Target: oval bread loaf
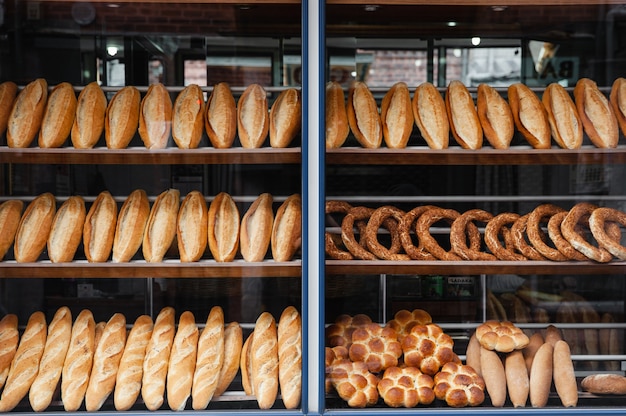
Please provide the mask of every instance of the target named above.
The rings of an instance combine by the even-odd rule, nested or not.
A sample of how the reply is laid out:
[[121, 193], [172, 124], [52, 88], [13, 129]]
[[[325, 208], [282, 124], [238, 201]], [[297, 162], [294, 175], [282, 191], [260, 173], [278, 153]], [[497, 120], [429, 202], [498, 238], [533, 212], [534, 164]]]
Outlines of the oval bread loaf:
[[95, 81], [88, 84], [79, 94], [74, 121], [71, 132], [71, 140], [74, 147], [78, 149], [89, 149], [94, 147], [100, 139], [104, 130], [105, 118], [107, 106], [107, 100], [105, 95], [99, 84]]
[[182, 149], [193, 149], [198, 147], [202, 138], [204, 127], [204, 118], [205, 108], [203, 90], [196, 84], [190, 84], [183, 89], [178, 95], [174, 103], [172, 118], [172, 133], [173, 139], [177, 146]]
[[172, 101], [168, 91], [161, 82], [149, 86], [147, 93], [143, 98], [140, 105], [139, 124], [138, 132], [144, 144], [147, 149], [163, 149], [167, 147], [172, 127]]
[[68, 262], [72, 261], [77, 250], [82, 240], [84, 226], [86, 215], [86, 210], [83, 198], [79, 196], [71, 196], [60, 206], [55, 215], [49, 236], [47, 242], [48, 252], [48, 256], [52, 263]]
[[204, 410], [212, 399], [219, 381], [220, 381], [220, 374], [224, 361], [225, 352], [224, 317], [222, 308], [218, 306], [213, 306], [210, 311], [204, 328], [201, 333], [198, 341], [197, 358], [193, 376], [192, 395], [192, 406], [194, 410]]
[[509, 397], [514, 407], [525, 407], [528, 400], [529, 392], [529, 376], [522, 350], [516, 350], [507, 354], [504, 362], [505, 366], [506, 384]]
[[382, 125], [379, 111], [375, 99], [368, 86], [363, 82], [357, 81], [350, 86], [347, 99], [347, 112], [349, 125], [353, 134], [359, 143], [365, 148], [379, 148], [382, 143]]
[[544, 343], [537, 351], [533, 360], [529, 376], [530, 387], [529, 388], [529, 396], [531, 405], [536, 408], [545, 407], [548, 400], [553, 377], [553, 349], [552, 345], [548, 343]]
[[15, 260], [19, 263], [36, 261], [45, 247], [49, 235], [56, 210], [56, 202], [54, 196], [50, 193], [45, 193], [38, 196], [30, 202], [21, 218], [16, 231], [14, 246], [14, 252]]
[[299, 194], [293, 194], [286, 199], [277, 210], [272, 229], [271, 240], [271, 246], [272, 256], [275, 261], [281, 262], [291, 260], [297, 251], [301, 247], [302, 219], [302, 215], [301, 198]]
[[199, 331], [193, 313], [189, 311], [186, 311], [181, 314], [169, 357], [166, 385], [168, 404], [171, 410], [177, 411], [181, 411], [185, 409], [187, 401], [191, 394], [194, 376], [195, 365], [196, 365]]
[[130, 143], [138, 129], [139, 119], [139, 109], [141, 101], [141, 95], [138, 89], [133, 86], [125, 86], [116, 93], [108, 104], [105, 117], [105, 141], [108, 148], [113, 149], [125, 149]]
[[207, 245], [208, 212], [204, 196], [198, 191], [191, 191], [186, 196], [180, 206], [177, 218], [177, 244], [181, 262], [194, 262], [199, 260], [205, 252]]
[[125, 262], [130, 261], [137, 252], [142, 243], [145, 228], [150, 212], [150, 204], [146, 192], [142, 189], [136, 189], [127, 197], [120, 210], [117, 220], [114, 239], [112, 249], [112, 262]]
[[294, 409], [298, 407], [301, 398], [302, 378], [302, 326], [300, 314], [294, 306], [289, 306], [283, 310], [279, 319], [277, 327], [278, 355], [278, 374], [281, 397], [284, 404], [287, 409]]
[[11, 81], [5, 81], [0, 84], [0, 136], [2, 136], [6, 131], [10, 114], [16, 97], [18, 92], [17, 84]]
[[[610, 103], [612, 107], [622, 134], [626, 135], [626, 78], [618, 77], [615, 80], [612, 86], [609, 98]], [[2, 130], [1, 119], [0, 120], [0, 134], [2, 134]]]
[[326, 128], [325, 135], [325, 145], [327, 149], [339, 148], [345, 143], [350, 131], [346, 109], [345, 94], [342, 86], [338, 82], [332, 81], [327, 83], [325, 89], [326, 104], [325, 113], [325, 124]]
[[508, 87], [508, 101], [512, 111], [515, 123], [517, 129], [532, 147], [536, 149], [547, 149], [551, 147], [551, 134], [550, 127], [546, 110], [543, 104], [532, 90], [522, 83], [514, 83]]
[[484, 380], [487, 392], [493, 407], [503, 407], [507, 396], [507, 383], [505, 369], [501, 359], [497, 352], [481, 347], [480, 358], [482, 376]]
[[443, 97], [432, 83], [428, 82], [424, 82], [417, 87], [414, 93], [412, 104], [412, 108], [415, 122], [423, 138], [431, 149], [446, 149], [449, 144], [449, 137], [450, 127], [445, 104]]
[[0, 235], [0, 259], [1, 261], [14, 243], [15, 237], [22, 214], [22, 211], [24, 203], [20, 200], [8, 200], [0, 204], [0, 228], [2, 232]]
[[222, 149], [231, 147], [237, 134], [237, 108], [236, 103], [228, 83], [224, 82], [220, 82], [214, 86], [206, 104], [205, 127], [209, 140], [214, 147]]
[[148, 262], [161, 262], [168, 250], [176, 238], [177, 218], [179, 210], [180, 200], [180, 192], [176, 189], [168, 189], [159, 195], [153, 205], [144, 231], [142, 249], [144, 259]]
[[223, 362], [218, 379], [218, 383], [213, 396], [215, 397], [219, 396], [225, 392], [237, 374], [239, 370], [240, 363], [243, 344], [243, 336], [242, 329], [238, 322], [230, 322], [224, 330], [224, 357]]
[[509, 105], [506, 101], [495, 88], [485, 83], [480, 83], [477, 88], [477, 96], [476, 100], [477, 110], [477, 114], [483, 130], [484, 136], [494, 149], [505, 149], [509, 148], [515, 131], [513, 116]]
[[19, 342], [18, 317], [14, 314], [6, 314], [0, 321], [0, 390], [4, 386], [11, 364], [16, 352]]
[[258, 405], [260, 409], [268, 409], [273, 406], [277, 397], [279, 388], [279, 364], [277, 334], [277, 329], [275, 320], [269, 312], [262, 312], [255, 323], [254, 335], [249, 347], [250, 359], [250, 378], [253, 394], [256, 398]]
[[583, 140], [583, 126], [580, 119], [574, 102], [564, 87], [557, 83], [552, 83], [545, 88], [542, 98], [542, 101], [546, 109], [551, 129], [552, 135], [555, 141], [561, 148], [568, 149], [576, 149], [581, 147]]
[[269, 120], [267, 95], [265, 89], [259, 84], [253, 83], [246, 88], [240, 97], [237, 106], [237, 122], [239, 139], [243, 148], [258, 148], [262, 147], [268, 135], [269, 129]]
[[42, 148], [57, 148], [62, 146], [70, 134], [76, 113], [77, 101], [73, 86], [66, 81], [55, 86], [49, 94], [39, 134], [38, 145]]
[[565, 341], [561, 340], [555, 343], [553, 351], [553, 378], [556, 391], [564, 407], [576, 407], [578, 402], [578, 388], [569, 346]]
[[143, 364], [143, 370], [141, 392], [142, 398], [147, 408], [152, 411], [159, 409], [162, 405], [164, 401], [164, 394], [166, 387], [166, 380], [170, 354], [176, 330], [175, 325], [175, 310], [171, 307], [164, 307], [159, 313], [156, 318], [150, 340], [147, 346]]
[[214, 198], [209, 207], [208, 213], [207, 228], [208, 246], [215, 260], [219, 262], [230, 262], [235, 258], [239, 245], [240, 226], [241, 222], [237, 205], [229, 194], [225, 192], [221, 192]]
[[616, 148], [619, 138], [619, 129], [617, 119], [607, 97], [600, 91], [595, 81], [588, 78], [582, 78], [578, 80], [574, 89], [574, 101], [585, 132], [593, 144], [599, 148]]
[[451, 131], [453, 136], [462, 148], [469, 149], [481, 149], [483, 140], [483, 133], [474, 102], [467, 88], [461, 81], [453, 80], [448, 85], [445, 97], [446, 108]]
[[302, 118], [302, 99], [300, 91], [294, 88], [288, 88], [280, 93], [271, 108], [269, 116], [269, 132], [270, 146], [274, 148], [285, 148], [289, 146], [296, 136], [300, 133]]
[[115, 234], [117, 219], [117, 205], [111, 194], [107, 191], [102, 191], [93, 203], [88, 211], [83, 229], [83, 244], [86, 258], [90, 262], [94, 263], [107, 261], [111, 253]]
[[383, 138], [387, 147], [400, 149], [406, 147], [413, 129], [414, 121], [410, 93], [407, 84], [403, 82], [396, 82], [386, 93], [381, 102], [381, 120], [383, 131]]
[[245, 261], [252, 262], [258, 262], [263, 260], [266, 254], [270, 244], [274, 218], [272, 206], [273, 198], [271, 194], [267, 193], [262, 193], [252, 204], [243, 216], [240, 227], [240, 251]]
[[14, 101], [7, 123], [6, 137], [8, 147], [13, 148], [25, 148], [29, 147], [40, 129], [47, 101], [48, 93], [48, 86], [45, 79], [39, 78], [26, 85], [17, 95]]

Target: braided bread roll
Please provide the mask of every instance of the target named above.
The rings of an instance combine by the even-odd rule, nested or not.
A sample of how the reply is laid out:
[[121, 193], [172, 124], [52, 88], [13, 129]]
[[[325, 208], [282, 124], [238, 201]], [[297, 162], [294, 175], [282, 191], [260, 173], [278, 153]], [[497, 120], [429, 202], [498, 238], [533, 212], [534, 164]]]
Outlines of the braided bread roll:
[[214, 306], [210, 311], [204, 328], [199, 338], [197, 358], [193, 379], [192, 392], [192, 406], [194, 410], [202, 410], [207, 407], [214, 394], [220, 378], [220, 372], [224, 362], [225, 349], [224, 328], [224, 316], [222, 308], [218, 306]]
[[151, 337], [147, 347], [143, 365], [143, 370], [141, 394], [146, 406], [150, 410], [156, 410], [160, 408], [163, 403], [169, 359], [175, 333], [175, 310], [171, 307], [166, 307], [161, 310], [156, 319]]
[[0, 321], [0, 389], [3, 387], [9, 372], [10, 367], [18, 346], [19, 341], [18, 320], [17, 316], [14, 314], [6, 314]]
[[198, 340], [199, 333], [193, 313], [189, 311], [184, 311], [180, 317], [178, 327], [173, 342], [168, 365], [167, 381], [166, 382], [168, 404], [171, 410], [180, 411], [184, 410], [187, 401], [191, 393], [197, 354]]
[[236, 322], [231, 322], [226, 327], [224, 331], [224, 351], [225, 351], [223, 363], [220, 372], [217, 385], [214, 393], [214, 397], [220, 396], [226, 390], [233, 380], [239, 370], [241, 356], [243, 344], [243, 336], [241, 326]]
[[95, 351], [95, 321], [90, 310], [85, 309], [80, 312], [75, 321], [72, 327], [70, 343], [65, 359], [62, 372], [61, 385], [61, 397], [65, 411], [74, 411], [78, 410], [83, 400], [87, 387], [92, 368], [94, 349]]
[[257, 402], [261, 409], [268, 409], [272, 407], [276, 399], [279, 387], [278, 374], [278, 348], [276, 323], [274, 317], [268, 312], [263, 312], [256, 320], [253, 338], [249, 347], [250, 357], [250, 366], [251, 372], [250, 377], [253, 394], [256, 396]]
[[292, 306], [288, 306], [282, 313], [279, 319], [277, 330], [279, 370], [279, 382], [282, 399], [284, 404], [287, 409], [293, 409], [297, 407], [300, 402], [301, 395], [302, 363], [301, 317], [296, 308]]

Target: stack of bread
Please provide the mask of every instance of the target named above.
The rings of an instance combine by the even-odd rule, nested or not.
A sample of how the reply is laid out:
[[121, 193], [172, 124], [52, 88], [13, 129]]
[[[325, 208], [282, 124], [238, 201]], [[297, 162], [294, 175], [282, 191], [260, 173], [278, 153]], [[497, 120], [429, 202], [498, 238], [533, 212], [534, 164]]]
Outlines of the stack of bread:
[[[222, 309], [216, 306], [211, 309], [204, 327], [199, 326], [190, 310], [183, 312], [176, 323], [174, 308], [164, 307], [154, 321], [147, 315], [139, 316], [128, 331], [124, 314], [116, 313], [106, 322], [96, 323], [91, 311], [84, 309], [73, 322], [69, 307], [60, 307], [49, 324], [41, 311], [32, 314], [23, 333], [19, 334], [17, 316], [9, 314], [0, 320], [0, 390], [0, 411], [8, 412], [17, 407], [26, 396], [33, 411], [43, 411], [58, 399], [66, 411], [76, 411], [83, 408], [88, 411], [98, 411], [112, 397], [112, 405], [117, 411], [128, 410], [142, 402], [148, 410], [160, 410], [166, 401], [170, 410], [181, 411], [188, 407], [198, 410], [206, 409], [212, 399], [223, 394], [239, 372], [243, 340], [242, 328], [237, 322], [225, 323]], [[247, 373], [255, 387], [251, 393], [263, 408], [272, 407], [279, 393], [286, 408], [293, 409], [299, 405], [301, 393], [301, 319], [297, 309], [291, 306], [284, 310], [277, 324], [267, 311], [261, 315], [254, 328], [258, 333], [251, 374]], [[263, 326], [264, 318], [269, 317], [270, 326]], [[264, 371], [271, 366], [272, 372]]]
[[87, 211], [84, 199], [78, 196], [69, 197], [57, 208], [56, 198], [50, 193], [39, 194], [22, 212], [24, 204], [21, 200], [8, 200], [0, 205], [0, 261], [12, 246], [15, 260], [20, 263], [37, 261], [46, 249], [49, 260], [56, 263], [73, 261], [81, 243], [87, 260], [92, 263], [105, 262], [110, 259], [114, 262], [129, 262], [142, 249], [143, 259], [149, 262], [160, 262], [170, 252], [178, 253], [181, 262], [194, 262], [200, 260], [208, 251], [217, 262], [232, 262], [238, 253], [248, 262], [262, 262], [269, 251], [276, 262], [291, 261], [301, 247], [301, 199], [298, 193], [285, 198], [274, 214], [272, 194], [262, 193], [241, 217], [237, 205], [227, 193], [219, 193], [207, 207], [204, 195], [197, 191], [191, 191], [182, 200], [178, 189], [169, 189], [161, 193], [151, 207], [145, 190], [137, 189], [130, 194], [119, 209], [114, 197], [107, 191], [101, 192]]
[[[96, 147], [102, 138], [109, 149], [126, 149], [137, 133], [147, 149], [163, 149], [169, 147], [192, 149], [199, 147], [205, 134], [213, 148], [231, 148], [238, 136], [241, 147], [253, 149], [263, 147], [268, 140], [270, 147], [283, 148], [290, 146], [301, 130], [302, 102], [300, 90], [292, 87], [284, 89], [269, 107], [266, 90], [259, 84], [250, 84], [236, 102], [228, 83], [219, 83], [212, 88], [205, 104], [203, 89], [195, 83], [184, 87], [172, 101], [171, 92], [161, 83], [150, 85], [143, 97], [137, 87], [126, 86], [118, 90], [108, 103], [103, 89], [95, 82], [79, 88], [65, 82], [50, 88], [46, 80], [39, 78], [21, 88], [9, 81], [0, 84], [0, 135], [6, 134], [8, 146], [12, 148], [29, 148], [37, 136], [39, 148], [62, 148], [69, 139], [75, 149], [87, 149]], [[77, 99], [75, 90], [81, 90]]]

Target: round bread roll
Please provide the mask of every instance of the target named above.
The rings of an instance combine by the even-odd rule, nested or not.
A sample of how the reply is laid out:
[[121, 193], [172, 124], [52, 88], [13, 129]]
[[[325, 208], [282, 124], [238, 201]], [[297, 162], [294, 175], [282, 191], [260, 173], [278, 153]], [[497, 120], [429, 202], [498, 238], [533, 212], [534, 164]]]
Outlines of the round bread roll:
[[402, 349], [404, 353], [404, 363], [409, 366], [417, 367], [424, 373], [433, 376], [448, 362], [456, 362], [460, 363], [460, 360], [453, 350], [454, 343], [451, 337], [443, 331], [439, 325], [432, 323], [424, 325], [417, 325], [412, 328], [410, 332], [402, 341]]
[[25, 148], [29, 147], [40, 129], [48, 96], [48, 86], [45, 79], [39, 78], [28, 83], [17, 95], [15, 99], [8, 119], [6, 133], [7, 145], [11, 148]]
[[14, 251], [15, 260], [19, 263], [32, 262], [36, 261], [44, 250], [53, 222], [56, 209], [56, 202], [54, 196], [50, 193], [43, 193], [30, 202], [22, 216], [15, 234]]
[[167, 147], [172, 127], [172, 101], [169, 93], [163, 84], [157, 83], [149, 86], [147, 93], [143, 98], [140, 105], [139, 124], [138, 132], [144, 144], [147, 149], [163, 149]]
[[483, 403], [485, 398], [485, 383], [482, 377], [477, 374], [472, 367], [454, 362], [447, 362], [441, 369], [441, 371], [434, 376], [434, 392], [436, 397], [440, 400], [444, 400], [448, 406], [456, 408], [471, 406], [477, 406]]
[[[349, 356], [352, 361], [362, 361], [366, 363], [370, 372], [375, 373], [381, 372], [390, 367], [397, 366], [399, 358], [402, 354], [402, 345], [397, 340], [397, 335], [394, 329], [390, 327], [383, 327], [376, 323], [371, 323], [355, 329], [352, 335], [352, 343], [349, 349]], [[410, 365], [415, 366], [414, 361]]]
[[407, 84], [403, 82], [397, 82], [389, 89], [383, 98], [381, 104], [381, 120], [383, 131], [383, 138], [386, 145], [390, 148], [402, 149], [407, 146], [412, 130], [414, 123], [414, 119], [410, 94]]
[[205, 127], [207, 134], [212, 145], [216, 148], [230, 148], [234, 141], [237, 131], [237, 111], [236, 104], [228, 83], [224, 82], [220, 82], [214, 86], [209, 96], [206, 104]]
[[355, 408], [363, 408], [375, 405], [378, 401], [379, 397], [377, 387], [379, 380], [377, 376], [368, 371], [368, 366], [363, 362], [353, 362], [348, 359], [342, 359], [333, 363], [329, 371], [329, 377], [333, 386], [340, 398], [346, 401], [349, 406]]
[[0, 204], [0, 228], [2, 232], [0, 235], [0, 261], [3, 259], [15, 241], [15, 237], [22, 214], [22, 211], [24, 204], [21, 200], [8, 200]]
[[76, 113], [77, 101], [73, 86], [66, 81], [55, 86], [49, 94], [40, 129], [38, 143], [40, 148], [57, 148], [62, 146], [70, 134]]
[[432, 377], [422, 373], [416, 367], [390, 367], [383, 373], [382, 377], [377, 386], [378, 391], [380, 396], [387, 405], [395, 408], [399, 407], [412, 408], [418, 405], [429, 405], [434, 401], [435, 397], [433, 389], [434, 385], [434, 381]]
[[365, 148], [378, 148], [381, 146], [383, 137], [381, 120], [378, 108], [375, 99], [368, 86], [363, 82], [357, 81], [350, 86], [347, 99], [347, 109], [348, 121], [352, 132], [359, 143]]
[[614, 394], [617, 395], [621, 395], [626, 394], [626, 377], [620, 374], [610, 373], [600, 373], [598, 374], [592, 374], [585, 377], [581, 382], [581, 386], [582, 390], [595, 394], [606, 395]]
[[104, 130], [107, 102], [106, 96], [98, 83], [94, 81], [90, 83], [80, 92], [77, 103], [76, 114], [71, 131], [71, 140], [74, 147], [78, 149], [89, 149], [94, 147], [100, 139]]
[[198, 147], [202, 138], [204, 127], [204, 118], [205, 108], [203, 90], [196, 84], [189, 84], [179, 93], [174, 103], [172, 118], [172, 134], [174, 141], [179, 148], [184, 149], [193, 149]]
[[138, 129], [139, 119], [139, 111], [141, 100], [141, 95], [138, 89], [133, 86], [125, 86], [115, 93], [108, 105], [105, 117], [105, 141], [108, 148], [113, 149], [125, 149], [130, 143]]
[[16, 97], [18, 92], [17, 84], [11, 81], [5, 81], [0, 84], [0, 136], [4, 135], [6, 131], [10, 114]]
[[48, 252], [48, 256], [52, 263], [68, 262], [72, 261], [77, 250], [82, 240], [84, 226], [86, 215], [86, 210], [83, 198], [79, 196], [71, 196], [64, 202], [56, 212], [47, 242]]
[[350, 130], [347, 114], [345, 96], [343, 88], [338, 82], [331, 81], [326, 84], [325, 96], [326, 98], [325, 102], [326, 106], [325, 113], [325, 127], [326, 125], [325, 139], [326, 149], [340, 148], [345, 142], [349, 134]]
[[325, 334], [327, 341], [327, 345], [331, 347], [342, 346], [349, 350], [352, 343], [352, 334], [356, 328], [370, 324], [372, 321], [370, 317], [364, 314], [359, 314], [352, 316], [347, 314], [338, 315], [333, 324], [326, 328]]
[[240, 97], [237, 104], [237, 122], [239, 139], [243, 148], [258, 148], [262, 147], [268, 135], [269, 129], [269, 119], [267, 94], [264, 88], [259, 84], [253, 83], [246, 88]]
[[410, 311], [403, 309], [396, 312], [393, 319], [387, 322], [387, 325], [395, 330], [399, 341], [401, 342], [404, 337], [409, 334], [412, 328], [417, 325], [424, 325], [432, 323], [432, 318], [429, 313], [422, 309], [415, 309]]
[[482, 347], [490, 350], [494, 350], [500, 352], [510, 352], [517, 349], [522, 349], [528, 345], [529, 339], [527, 335], [519, 328], [509, 321], [498, 321], [490, 320], [478, 326], [476, 330], [476, 336]]
[[18, 346], [19, 341], [18, 318], [16, 314], [6, 314], [0, 321], [0, 390], [4, 386], [10, 367]]
[[269, 116], [269, 132], [270, 146], [274, 148], [284, 148], [288, 147], [301, 130], [302, 114], [302, 101], [301, 92], [294, 88], [288, 88], [280, 93], [271, 108]]

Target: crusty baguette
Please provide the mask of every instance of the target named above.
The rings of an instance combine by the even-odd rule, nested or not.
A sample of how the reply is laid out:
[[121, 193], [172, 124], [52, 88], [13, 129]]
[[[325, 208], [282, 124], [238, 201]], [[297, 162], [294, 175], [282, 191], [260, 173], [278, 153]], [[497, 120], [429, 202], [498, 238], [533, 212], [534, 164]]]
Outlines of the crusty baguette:
[[57, 148], [62, 146], [70, 134], [76, 113], [77, 101], [73, 86], [67, 82], [62, 82], [54, 87], [49, 94], [39, 134], [38, 145], [42, 148]]
[[[623, 135], [626, 135], [626, 78], [622, 77], [617, 77], [613, 83], [610, 94], [609, 100]], [[0, 134], [2, 134], [1, 121], [0, 119]], [[0, 88], [1, 90], [1, 83]]]
[[123, 149], [128, 146], [138, 129], [139, 119], [139, 111], [141, 100], [141, 94], [137, 88], [133, 86], [125, 86], [115, 93], [107, 107], [105, 119], [105, 138], [106, 146], [111, 149]]
[[116, 225], [115, 235], [112, 248], [112, 262], [129, 262], [137, 252], [142, 243], [145, 228], [150, 212], [150, 204], [146, 192], [142, 189], [135, 189], [127, 198], [120, 209], [117, 220]]
[[449, 144], [449, 138], [450, 128], [445, 103], [443, 97], [434, 85], [429, 82], [423, 82], [415, 90], [412, 102], [412, 106], [415, 122], [423, 137], [430, 149], [446, 149]]
[[337, 81], [331, 81], [326, 84], [325, 95], [326, 100], [325, 103], [325, 124], [326, 128], [325, 135], [325, 147], [328, 149], [340, 148], [345, 143], [350, 131], [347, 115], [346, 108], [345, 96], [343, 88]]
[[256, 399], [260, 409], [268, 409], [272, 407], [277, 397], [279, 388], [278, 353], [277, 331], [276, 322], [273, 316], [268, 312], [264, 312], [260, 314], [255, 323], [254, 335], [249, 347], [250, 357], [250, 380], [253, 394]]
[[288, 409], [294, 409], [298, 407], [301, 398], [302, 380], [302, 326], [301, 317], [297, 309], [293, 306], [289, 306], [283, 310], [279, 319], [277, 327], [278, 357], [278, 374], [281, 396], [284, 406]]
[[221, 368], [224, 363], [225, 350], [224, 323], [224, 316], [222, 308], [218, 306], [213, 306], [210, 311], [204, 328], [199, 336], [197, 359], [193, 376], [192, 395], [192, 406], [194, 410], [204, 410], [212, 399], [219, 381]]
[[79, 94], [74, 121], [71, 131], [71, 140], [74, 147], [78, 149], [89, 149], [94, 147], [98, 142], [103, 133], [107, 106], [107, 99], [102, 89], [98, 83], [94, 81], [88, 84]]
[[160, 262], [176, 238], [176, 225], [180, 202], [180, 192], [176, 189], [169, 189], [164, 191], [158, 196], [151, 209], [149, 217], [145, 227], [143, 238], [142, 250], [144, 258], [147, 262]]
[[86, 213], [85, 203], [82, 197], [78, 196], [71, 196], [60, 206], [55, 215], [49, 236], [47, 240], [48, 256], [51, 262], [56, 263], [72, 261], [77, 250], [82, 240], [84, 223], [85, 223]]
[[186, 196], [180, 206], [177, 218], [177, 244], [181, 262], [194, 262], [199, 260], [205, 252], [207, 246], [208, 224], [208, 211], [205, 199], [201, 192], [197, 191], [190, 191]]
[[242, 329], [238, 322], [230, 322], [224, 330], [224, 359], [219, 373], [218, 382], [214, 392], [213, 397], [219, 396], [225, 392], [239, 371], [243, 342], [243, 336]]
[[574, 102], [565, 88], [556, 82], [547, 86], [542, 97], [542, 101], [546, 109], [553, 139], [561, 148], [568, 149], [576, 149], [581, 147], [583, 140], [583, 126], [579, 116]]
[[564, 407], [576, 407], [578, 400], [578, 388], [569, 346], [565, 341], [560, 340], [556, 342], [553, 351], [553, 378], [556, 391]]
[[465, 149], [481, 149], [483, 141], [483, 133], [474, 102], [466, 86], [460, 80], [452, 80], [448, 85], [445, 97], [446, 110], [448, 115], [448, 120], [450, 124], [450, 129], [454, 138], [461, 147]]
[[19, 341], [18, 318], [16, 314], [6, 314], [0, 321], [0, 390], [4, 386], [10, 367], [18, 346]]
[[13, 410], [27, 394], [38, 373], [40, 362], [45, 348], [47, 333], [47, 325], [45, 316], [43, 312], [37, 311], [30, 316], [14, 356], [0, 400], [0, 412], [4, 413]]
[[491, 405], [494, 407], [503, 407], [507, 396], [507, 388], [505, 368], [500, 357], [497, 352], [493, 350], [489, 350], [485, 348], [481, 348], [480, 357], [482, 376], [485, 382], [486, 390], [491, 401]]
[[553, 378], [553, 346], [548, 343], [544, 343], [537, 351], [533, 360], [529, 377], [530, 384], [529, 393], [530, 402], [533, 407], [538, 408], [545, 407], [548, 400]]
[[273, 224], [271, 238], [271, 250], [273, 259], [279, 262], [291, 260], [297, 251], [300, 249], [302, 241], [302, 204], [300, 194], [291, 194], [280, 206], [277, 211]]
[[509, 353], [505, 356], [505, 364], [506, 384], [509, 397], [514, 407], [525, 407], [529, 396], [529, 376], [522, 350], [516, 350]]
[[588, 78], [581, 78], [577, 81], [574, 91], [574, 101], [585, 132], [593, 144], [599, 148], [616, 148], [619, 138], [619, 129], [617, 119], [607, 97], [599, 89], [595, 81]]
[[272, 105], [270, 110], [269, 119], [269, 138], [270, 146], [274, 148], [284, 148], [288, 147], [301, 130], [302, 118], [302, 98], [300, 90], [293, 88], [288, 88], [282, 91]]
[[521, 83], [514, 83], [508, 87], [508, 101], [512, 111], [515, 123], [517, 129], [532, 147], [536, 149], [547, 149], [551, 147], [551, 133], [547, 113], [545, 107], [536, 94], [527, 86]]
[[40, 129], [47, 100], [48, 92], [48, 86], [45, 79], [39, 78], [26, 85], [18, 94], [14, 101], [9, 117], [6, 131], [7, 145], [12, 148], [25, 148], [29, 147]]
[[407, 146], [414, 124], [414, 119], [410, 94], [407, 84], [404, 82], [397, 82], [391, 87], [383, 97], [381, 104], [381, 120], [383, 132], [383, 139], [387, 147], [397, 149], [401, 149]]
[[15, 236], [14, 249], [15, 260], [19, 263], [36, 261], [45, 247], [49, 235], [56, 210], [56, 202], [54, 196], [49, 193], [43, 193], [38, 196], [32, 201], [28, 205], [20, 220]]
[[148, 409], [153, 411], [158, 409], [163, 405], [169, 359], [175, 333], [175, 310], [171, 307], [164, 307], [159, 313], [156, 318], [150, 340], [147, 346], [143, 366], [141, 393], [143, 401]]
[[20, 200], [8, 200], [0, 204], [0, 229], [3, 231], [0, 234], [0, 262], [14, 243], [15, 237], [22, 214], [24, 203]]
[[96, 350], [104, 332], [107, 322], [105, 321], [100, 321], [95, 324], [94, 346], [94, 355]]
[[347, 104], [347, 112], [349, 125], [352, 132], [357, 141], [365, 148], [379, 148], [382, 143], [382, 125], [378, 107], [374, 97], [368, 86], [364, 82], [356, 81], [350, 87], [348, 91]]
[[177, 146], [182, 149], [193, 149], [198, 147], [200, 143], [204, 129], [204, 118], [205, 108], [203, 90], [196, 84], [191, 84], [187, 86], [178, 94], [174, 104], [172, 115], [172, 133], [173, 139]]
[[626, 394], [626, 377], [620, 374], [610, 373], [599, 373], [597, 374], [592, 374], [585, 377], [581, 382], [582, 390], [595, 394], [606, 395], [611, 394], [622, 395]]
[[215, 260], [219, 262], [230, 262], [235, 258], [239, 245], [239, 238], [241, 221], [239, 211], [236, 204], [230, 195], [225, 192], [221, 192], [214, 198], [209, 207], [207, 228], [209, 249]]
[[497, 149], [505, 149], [509, 148], [515, 131], [513, 116], [509, 104], [495, 88], [485, 83], [480, 83], [477, 88], [477, 96], [476, 100], [477, 110], [477, 114], [483, 130], [484, 136], [493, 148]]
[[271, 238], [274, 216], [272, 207], [273, 199], [272, 195], [268, 193], [262, 193], [252, 204], [245, 213], [242, 219], [240, 229], [240, 250], [244, 260], [251, 262], [263, 261], [269, 247]]
[[237, 104], [237, 122], [239, 139], [243, 148], [258, 148], [262, 147], [268, 135], [269, 129], [269, 120], [267, 95], [265, 89], [259, 84], [253, 83], [246, 88], [240, 97]]
[[83, 229], [83, 244], [86, 257], [89, 262], [106, 262], [111, 254], [115, 234], [117, 219], [117, 205], [111, 194], [107, 191], [102, 191], [98, 196], [91, 206], [86, 217]]
[[5, 81], [0, 84], [0, 136], [4, 135], [6, 131], [10, 114], [17, 94], [18, 90], [17, 84], [11, 81]]
[[197, 355], [199, 331], [193, 313], [189, 311], [185, 311], [180, 316], [177, 330], [172, 345], [168, 366], [166, 385], [168, 404], [171, 410], [178, 411], [184, 410], [187, 402], [191, 394]]
[[210, 142], [216, 148], [222, 149], [231, 147], [236, 136], [237, 130], [237, 108], [235, 100], [228, 83], [221, 82], [216, 84], [208, 98], [206, 105], [205, 122], [205, 129]]
[[530, 374], [534, 357], [537, 351], [545, 341], [543, 335], [539, 332], [534, 332], [529, 338], [529, 344], [522, 350], [524, 358], [526, 364], [527, 372]]
[[72, 327], [70, 343], [64, 362], [61, 380], [61, 397], [65, 411], [75, 411], [79, 409], [83, 401], [91, 373], [95, 348], [95, 322], [92, 314], [90, 310], [84, 308], [78, 315]]
[[481, 346], [474, 332], [470, 337], [467, 347], [466, 352], [466, 365], [472, 367], [482, 378], [481, 361], [480, 363], [481, 350]]
[[149, 86], [147, 93], [143, 98], [140, 105], [139, 126], [138, 131], [143, 142], [146, 148], [151, 149], [163, 149], [167, 147], [171, 132], [172, 114], [173, 108], [171, 97], [164, 85], [160, 83], [156, 83]]
[[251, 354], [250, 349], [254, 334], [253, 330], [243, 343], [240, 358], [241, 382], [245, 394], [249, 396], [254, 396], [252, 381], [251, 380], [251, 369], [250, 358]]
[[126, 344], [119, 364], [119, 368], [117, 373], [114, 394], [114, 403], [116, 410], [121, 411], [130, 409], [135, 403], [141, 390], [141, 383], [143, 372], [143, 363], [146, 353], [146, 349], [152, 333], [153, 327], [153, 322], [151, 317], [147, 315], [140, 315], [135, 321], [128, 334]]

